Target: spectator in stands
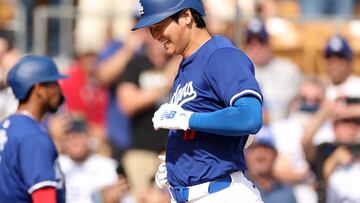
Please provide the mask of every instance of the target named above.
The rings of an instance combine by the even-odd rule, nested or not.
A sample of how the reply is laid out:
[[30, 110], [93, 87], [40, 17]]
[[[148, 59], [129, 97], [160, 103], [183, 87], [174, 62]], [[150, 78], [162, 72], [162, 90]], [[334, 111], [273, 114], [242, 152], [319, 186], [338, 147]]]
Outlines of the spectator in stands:
[[[317, 202], [317, 197], [313, 185], [315, 179], [308, 163], [305, 158], [303, 149], [301, 145], [301, 138], [303, 134], [304, 126], [316, 112], [325, 98], [325, 89], [323, 84], [317, 78], [309, 77], [302, 80], [298, 89], [298, 94], [292, 102], [290, 109], [289, 118], [280, 120], [273, 123], [270, 128], [274, 136], [275, 143], [278, 153], [274, 168], [274, 175], [281, 181], [293, 185], [295, 197], [298, 203], [313, 203]], [[321, 140], [327, 136], [323, 133], [319, 133], [316, 140]]]
[[360, 88], [358, 88], [360, 85], [360, 77], [356, 76], [352, 73], [352, 66], [353, 52], [347, 41], [343, 37], [339, 35], [335, 35], [328, 40], [324, 50], [325, 65], [325, 69], [330, 80], [328, 84], [326, 90], [327, 98], [331, 100], [335, 100], [341, 98], [345, 96], [355, 98], [360, 98]]
[[[314, 164], [317, 158], [316, 155], [317, 146], [323, 143], [331, 143], [337, 141], [346, 141], [348, 135], [355, 133], [354, 122], [348, 122], [350, 118], [353, 118], [353, 116], [347, 115], [350, 110], [351, 106], [346, 106], [342, 100], [335, 101], [325, 100], [321, 105], [320, 109], [316, 113], [307, 123], [305, 126], [303, 134], [301, 141], [302, 146], [304, 150], [306, 158], [310, 163]], [[323, 142], [314, 143], [314, 137], [316, 137], [319, 130], [323, 125], [326, 125], [327, 130], [330, 135], [328, 140], [323, 140]]]
[[269, 35], [263, 22], [258, 19], [253, 19], [248, 23], [246, 33], [246, 40], [244, 49], [245, 51], [253, 62], [255, 66], [255, 75], [264, 96], [264, 104], [269, 113], [271, 123], [272, 122], [287, 117], [288, 108], [291, 100], [296, 94], [296, 91], [302, 75], [297, 66], [291, 61], [283, 58], [277, 57], [273, 55], [269, 41]]
[[[360, 77], [356, 76], [352, 74], [352, 61], [353, 55], [352, 50], [346, 40], [337, 34], [329, 39], [324, 50], [325, 63], [326, 67], [325, 68], [329, 78], [329, 81], [326, 87], [326, 93], [327, 101], [324, 102], [320, 110], [309, 123], [302, 139], [302, 144], [308, 160], [312, 162], [314, 161], [315, 149], [311, 143], [312, 138], [316, 133], [319, 127], [325, 123], [329, 129], [329, 134], [335, 134], [333, 129], [337, 126], [330, 127], [332, 126], [327, 124], [328, 118], [333, 119], [351, 118], [356, 117], [360, 104], [352, 104], [351, 101], [358, 100], [360, 97]], [[351, 104], [345, 105], [349, 100]], [[341, 124], [345, 124], [347, 122], [338, 122]], [[332, 122], [332, 124], [336, 124], [336, 122]]]
[[359, 130], [357, 134], [353, 136], [351, 142], [357, 143], [355, 151], [351, 151], [345, 146], [339, 146], [325, 161], [323, 169], [323, 172], [326, 185], [326, 203], [351, 202], [360, 202], [360, 193], [357, 191], [360, 186], [360, 154], [358, 153], [360, 149], [359, 136]]
[[68, 123], [63, 140], [63, 147], [64, 153], [59, 157], [59, 162], [65, 176], [65, 180], [67, 191], [66, 198], [66, 202], [71, 203], [92, 203], [94, 199], [96, 202], [111, 203], [120, 202], [125, 203], [125, 201], [119, 201], [122, 199], [131, 202], [128, 196], [129, 189], [125, 177], [123, 176], [118, 177], [116, 169], [117, 165], [115, 161], [109, 158], [98, 155], [93, 153], [90, 146], [90, 133], [86, 121], [80, 118], [71, 118]]
[[246, 154], [246, 159], [248, 164], [248, 168], [247, 175], [253, 182], [259, 190], [264, 203], [297, 203], [291, 186], [283, 184], [276, 179], [273, 175], [274, 164], [277, 154], [274, 143], [273, 138], [271, 134], [261, 136], [257, 136], [254, 143], [247, 149]]
[[351, 18], [353, 14], [355, 5], [356, 4], [355, 0], [340, 0], [342, 1], [334, 0], [300, 0], [300, 4], [302, 13], [304, 19], [311, 19], [326, 18], [330, 17], [345, 18]]
[[[352, 74], [352, 69], [351, 65], [353, 54], [349, 45], [345, 39], [339, 35], [335, 35], [329, 39], [324, 49], [325, 67], [329, 80], [326, 87], [326, 99], [321, 106], [320, 110], [315, 115], [308, 123], [302, 139], [302, 145], [306, 154], [307, 159], [311, 162], [314, 162], [315, 148], [312, 146], [321, 144], [321, 142], [312, 142], [312, 141], [320, 126], [327, 125], [329, 138], [326, 142], [330, 142], [334, 141], [334, 126], [331, 125], [334, 124], [333, 119], [352, 118], [358, 115], [359, 104], [351, 104], [345, 105], [347, 101], [357, 100], [360, 96], [360, 91], [358, 87], [360, 86], [360, 78]], [[340, 124], [345, 124], [345, 122], [340, 122]]]
[[108, 89], [97, 79], [95, 74], [96, 54], [93, 50], [89, 49], [90, 50], [82, 50], [85, 52], [79, 52], [77, 57], [67, 72], [69, 78], [60, 83], [62, 89], [65, 97], [65, 110], [72, 114], [78, 114], [86, 118], [89, 122], [89, 126], [92, 132], [92, 136], [97, 137], [97, 144], [100, 151], [106, 151], [106, 136], [105, 132], [106, 116], [106, 109], [108, 105]]
[[6, 76], [11, 67], [16, 63], [20, 56], [16, 49], [14, 47], [14, 33], [10, 31], [6, 30], [0, 30], [0, 120], [11, 114], [15, 112], [17, 108], [18, 102], [15, 98], [10, 88], [6, 86], [5, 82], [6, 80]]
[[168, 94], [170, 87], [170, 81], [175, 77], [174, 72], [179, 62], [179, 58], [170, 58], [164, 50], [161, 43], [153, 40], [148, 30], [138, 31], [142, 32], [146, 32], [146, 37], [144, 40], [144, 55], [135, 55], [128, 64], [122, 76], [117, 88], [117, 92], [118, 102], [125, 114], [131, 118], [131, 128], [130, 132], [132, 137], [132, 144], [131, 149], [124, 154], [123, 160], [124, 166], [129, 178], [134, 194], [138, 197], [142, 189], [148, 186], [150, 178], [154, 176], [159, 164], [158, 154], [165, 149], [167, 134], [166, 130], [155, 131], [153, 127], [152, 120], [153, 115], [162, 101]]
[[[346, 143], [353, 143], [354, 141], [359, 139], [360, 125], [359, 121], [360, 115], [360, 108], [359, 104], [350, 104], [348, 105], [342, 100], [333, 101], [329, 100], [324, 101], [319, 110], [312, 119], [311, 118], [305, 128], [301, 142], [307, 159], [313, 167], [313, 169], [316, 173], [318, 181], [318, 190], [320, 191], [325, 190], [329, 177], [331, 173], [337, 165], [346, 164], [350, 163], [351, 157], [346, 150], [340, 150], [343, 148], [339, 148], [339, 151], [333, 154], [332, 158], [327, 159], [331, 151], [333, 151], [334, 145]], [[328, 134], [333, 134], [333, 139], [323, 143], [315, 144], [314, 139], [318, 132], [320, 127], [325, 125], [328, 125]], [[346, 195], [352, 193], [337, 193], [344, 184], [339, 184], [338, 186], [332, 185], [333, 195]], [[344, 177], [344, 181], [349, 179]], [[331, 125], [326, 124], [328, 121]], [[351, 167], [349, 167], [349, 172]]]
[[122, 107], [117, 104], [116, 91], [117, 84], [128, 63], [136, 54], [140, 54], [146, 33], [140, 30], [135, 32], [131, 32], [127, 37], [125, 41], [120, 41], [115, 38], [110, 36], [107, 44], [104, 50], [99, 53], [95, 73], [96, 79], [107, 87], [109, 92], [109, 104], [106, 111], [106, 129], [108, 138], [112, 148], [112, 157], [120, 161], [124, 151], [131, 146], [131, 139], [129, 130], [130, 122], [128, 116], [123, 112]]

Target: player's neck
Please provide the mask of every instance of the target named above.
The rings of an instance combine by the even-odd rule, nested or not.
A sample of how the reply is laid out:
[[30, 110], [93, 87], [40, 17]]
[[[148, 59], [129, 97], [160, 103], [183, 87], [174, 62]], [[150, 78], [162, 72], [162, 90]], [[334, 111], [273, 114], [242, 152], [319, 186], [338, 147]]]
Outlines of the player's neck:
[[190, 39], [187, 47], [183, 53], [182, 55], [185, 59], [186, 58], [190, 56], [195, 52], [209, 40], [211, 39], [211, 35], [209, 33], [206, 29], [194, 29], [191, 35], [190, 34]]
[[44, 114], [40, 108], [33, 107], [33, 106], [28, 103], [23, 103], [25, 104], [19, 104], [19, 106], [17, 110], [17, 114], [18, 113], [28, 116], [33, 119], [37, 121], [37, 122], [41, 122], [40, 121]]

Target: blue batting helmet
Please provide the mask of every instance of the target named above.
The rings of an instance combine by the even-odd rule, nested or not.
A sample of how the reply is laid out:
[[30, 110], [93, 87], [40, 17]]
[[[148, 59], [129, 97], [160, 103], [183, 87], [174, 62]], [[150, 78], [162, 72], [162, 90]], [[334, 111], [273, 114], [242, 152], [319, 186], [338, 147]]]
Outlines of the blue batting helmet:
[[56, 65], [50, 58], [42, 56], [29, 55], [22, 58], [15, 64], [13, 68], [9, 71], [7, 79], [7, 83], [12, 89], [16, 98], [20, 100], [25, 98], [30, 90], [35, 84], [40, 83], [47, 82], [56, 81], [60, 79], [67, 78], [67, 76], [59, 73]]
[[152, 25], [158, 23], [176, 13], [182, 10], [187, 8], [191, 8], [197, 11], [201, 16], [205, 16], [205, 10], [201, 0], [139, 0], [140, 6], [139, 12], [141, 16], [139, 20], [131, 30], [134, 30]]

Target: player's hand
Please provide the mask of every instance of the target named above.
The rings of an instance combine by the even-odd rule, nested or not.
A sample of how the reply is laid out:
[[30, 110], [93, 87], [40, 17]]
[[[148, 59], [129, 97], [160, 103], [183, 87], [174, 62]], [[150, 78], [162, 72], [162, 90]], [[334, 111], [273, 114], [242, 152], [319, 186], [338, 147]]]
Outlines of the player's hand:
[[160, 128], [171, 129], [180, 129], [185, 130], [189, 129], [189, 119], [193, 112], [187, 111], [183, 109], [178, 105], [174, 104], [169, 104], [168, 103], [161, 105], [161, 106], [155, 113], [153, 118], [152, 118], [154, 129], [157, 130]]
[[162, 189], [166, 189], [170, 186], [169, 185], [167, 178], [167, 172], [165, 160], [165, 156], [163, 155], [159, 155], [159, 158], [162, 162], [159, 166], [155, 176], [155, 182], [158, 187]]

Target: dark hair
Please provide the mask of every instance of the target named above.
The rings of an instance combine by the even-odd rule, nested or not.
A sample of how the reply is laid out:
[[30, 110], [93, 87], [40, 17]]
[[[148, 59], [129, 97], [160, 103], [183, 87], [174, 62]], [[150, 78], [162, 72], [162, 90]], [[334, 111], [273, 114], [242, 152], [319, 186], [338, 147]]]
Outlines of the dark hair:
[[34, 88], [34, 86], [32, 86], [28, 91], [25, 97], [19, 100], [19, 103], [25, 103], [29, 100], [31, 93]]
[[[189, 8], [190, 11], [196, 24], [196, 27], [200, 28], [203, 29], [201, 28], [206, 28], [206, 24], [204, 20], [200, 14], [200, 13], [195, 10], [196, 9]], [[181, 13], [185, 11], [187, 9], [183, 9], [185, 10], [182, 10], [170, 16], [170, 18], [176, 22], [177, 24]]]
[[28, 101], [30, 97], [31, 93], [34, 88], [35, 85], [38, 84], [43, 85], [47, 85], [55, 82], [57, 81], [48, 81], [50, 82], [46, 82], [36, 83], [33, 85], [32, 86], [28, 91], [29, 92], [27, 92], [25, 97], [19, 100], [20, 103], [24, 103]]

